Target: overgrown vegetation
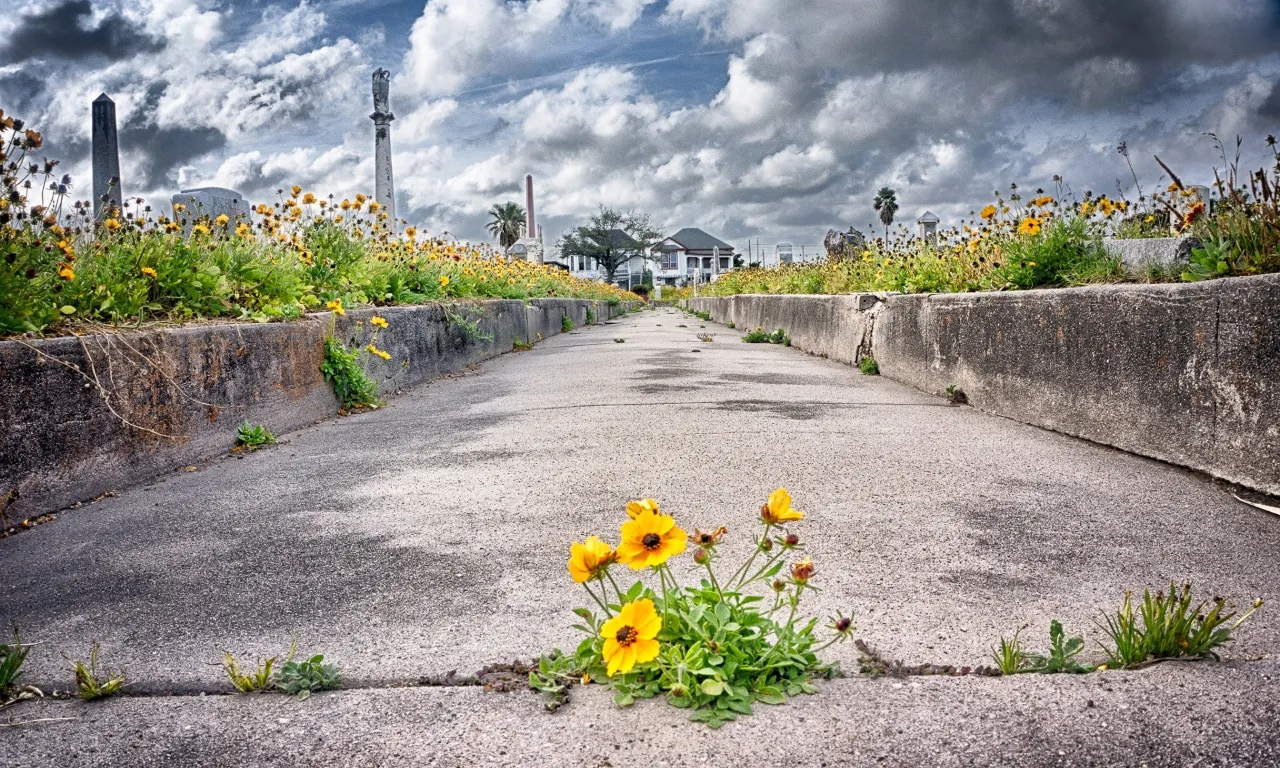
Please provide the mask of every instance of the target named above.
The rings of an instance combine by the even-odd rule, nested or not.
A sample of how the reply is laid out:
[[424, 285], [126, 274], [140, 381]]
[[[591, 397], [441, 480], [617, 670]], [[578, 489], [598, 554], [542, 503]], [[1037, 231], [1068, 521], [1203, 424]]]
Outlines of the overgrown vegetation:
[[561, 322], [561, 332], [567, 333], [573, 330], [574, 326], [572, 318], [567, 315], [562, 315]]
[[878, 364], [872, 356], [867, 355], [860, 358], [858, 365], [860, 372], [864, 375], [880, 375]]
[[1103, 247], [1102, 237], [1139, 238], [1186, 234], [1201, 240], [1187, 269], [1180, 272], [1151, 271], [1137, 278], [1151, 280], [1196, 280], [1280, 271], [1280, 154], [1274, 137], [1266, 137], [1276, 165], [1243, 174], [1239, 169], [1239, 138], [1232, 158], [1215, 135], [1211, 136], [1224, 167], [1216, 171], [1211, 201], [1205, 201], [1161, 162], [1169, 186], [1158, 192], [1131, 200], [1086, 192], [1082, 200], [1074, 197], [1063, 180], [1055, 176], [1053, 193], [1040, 188], [1027, 198], [1013, 185], [1007, 198], [1002, 195], [956, 227], [939, 233], [936, 241], [907, 235], [879, 238], [822, 263], [733, 270], [702, 289], [705, 295], [883, 292], [922, 293], [1025, 289], [1134, 280]]
[[252, 221], [208, 216], [179, 204], [170, 211], [154, 210], [137, 197], [124, 201], [123, 210], [107, 210], [96, 219], [89, 201], [71, 201], [72, 178], [59, 172], [57, 160], [36, 161], [34, 153], [44, 145], [40, 134], [0, 111], [0, 334], [65, 332], [96, 323], [123, 324], [222, 317], [259, 321], [289, 320], [336, 302], [348, 308], [366, 305], [414, 304], [463, 298], [523, 298], [549, 296], [620, 300], [638, 298], [611, 285], [577, 279], [554, 267], [507, 260], [487, 246], [473, 246], [420, 235], [413, 226], [393, 227], [378, 203], [360, 194], [351, 199], [322, 198], [299, 187], [279, 190], [276, 202], [254, 206]]
[[276, 439], [273, 433], [261, 424], [252, 425], [247, 419], [237, 427], [237, 445], [251, 451], [262, 446], [275, 443]]
[[771, 333], [763, 331], [759, 326], [743, 336], [742, 341], [746, 343], [765, 343], [778, 344], [786, 346], [791, 346], [791, 341], [783, 329], [778, 329]]
[[326, 380], [331, 383], [344, 409], [349, 409], [365, 407], [375, 408], [382, 404], [378, 386], [368, 375], [360, 364], [361, 352], [351, 350], [331, 335], [325, 341], [325, 355], [321, 365], [321, 370]]

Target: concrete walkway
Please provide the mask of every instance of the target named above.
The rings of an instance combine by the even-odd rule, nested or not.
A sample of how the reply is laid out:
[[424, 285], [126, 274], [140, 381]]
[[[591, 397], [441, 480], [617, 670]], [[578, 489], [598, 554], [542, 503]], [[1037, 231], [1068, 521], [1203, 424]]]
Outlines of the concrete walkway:
[[[15, 706], [0, 716], [70, 720], [0, 729], [0, 765], [627, 765], [1055, 764], [1242, 765], [1280, 761], [1280, 604], [1280, 519], [1238, 503], [1205, 479], [1172, 467], [947, 404], [895, 383], [779, 346], [742, 344], [736, 331], [659, 309], [568, 334], [395, 399], [385, 410], [325, 422], [244, 459], [225, 459], [68, 513], [0, 544], [7, 584], [0, 594], [0, 619], [36, 642], [25, 679], [49, 690], [73, 685], [62, 656], [81, 657], [99, 640], [104, 665], [125, 672], [135, 694], [188, 693], [178, 697], [133, 696], [92, 704], [58, 700]], [[1185, 663], [1079, 677], [847, 679], [825, 684], [821, 693], [711, 732], [656, 701], [616, 711], [598, 686], [577, 691], [569, 707], [547, 715], [531, 693], [486, 693], [476, 688], [395, 688], [402, 682], [576, 645], [570, 609], [584, 598], [564, 571], [569, 542], [593, 533], [615, 540], [626, 500], [652, 495], [687, 528], [728, 525], [730, 559], [747, 550], [758, 506], [776, 486], [786, 486], [808, 516], [800, 530], [819, 569], [815, 615], [854, 611], [860, 636], [893, 658], [963, 665], [986, 664], [991, 645], [1025, 623], [1033, 645], [1043, 646], [1051, 617], [1091, 640], [1102, 637], [1090, 620], [1133, 588], [1189, 579], [1207, 593], [1271, 599], [1228, 649], [1231, 664]], [[219, 664], [222, 648], [250, 658], [282, 653], [296, 633], [305, 652], [322, 652], [341, 666], [348, 689], [299, 703], [281, 696], [200, 696], [226, 688]], [[829, 654], [856, 672], [857, 651], [847, 643]]]

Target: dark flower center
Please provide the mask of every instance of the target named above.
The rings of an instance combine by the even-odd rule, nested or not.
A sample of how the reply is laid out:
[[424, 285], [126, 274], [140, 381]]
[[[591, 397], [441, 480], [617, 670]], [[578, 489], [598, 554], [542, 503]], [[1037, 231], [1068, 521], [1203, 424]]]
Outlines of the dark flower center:
[[634, 627], [628, 626], [623, 626], [616, 634], [616, 641], [623, 647], [627, 647], [635, 642], [638, 638], [638, 632]]
[[651, 550], [658, 548], [661, 542], [661, 538], [659, 534], [655, 533], [649, 533], [643, 538], [642, 543], [645, 548]]

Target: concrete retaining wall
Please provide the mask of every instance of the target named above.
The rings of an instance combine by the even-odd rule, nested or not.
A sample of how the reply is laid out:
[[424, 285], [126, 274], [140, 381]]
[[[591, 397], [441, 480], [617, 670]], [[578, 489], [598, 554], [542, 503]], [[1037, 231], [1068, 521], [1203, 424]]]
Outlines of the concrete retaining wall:
[[[0, 498], [17, 491], [6, 512], [11, 520], [52, 510], [224, 453], [235, 445], [235, 426], [247, 419], [281, 435], [336, 413], [340, 405], [319, 369], [329, 331], [354, 348], [369, 344], [374, 314], [386, 318], [390, 327], [377, 330], [376, 347], [391, 353], [390, 361], [364, 355], [365, 370], [380, 383], [385, 396], [511, 350], [516, 339], [535, 342], [560, 333], [564, 314], [572, 318], [575, 327], [586, 324], [589, 307], [601, 322], [619, 312], [606, 303], [571, 299], [536, 299], [528, 301], [487, 301], [443, 307], [436, 305], [351, 311], [339, 319], [323, 312], [292, 323], [210, 325], [58, 338], [0, 341]], [[473, 319], [490, 341], [471, 339], [450, 315]]]
[[[869, 349], [884, 375], [936, 395], [955, 384], [975, 408], [1201, 471], [1266, 493], [1280, 495], [1280, 274], [1191, 284], [1106, 286], [1000, 293], [891, 296], [865, 310], [849, 310], [853, 301], [873, 304], [873, 297], [845, 297], [845, 312], [857, 311], [871, 328]], [[815, 343], [814, 321], [830, 315], [827, 306], [799, 296], [742, 296], [693, 300], [690, 305], [738, 327], [784, 328], [797, 348], [852, 363], [868, 350], [857, 320], [841, 319], [829, 324], [831, 338]]]

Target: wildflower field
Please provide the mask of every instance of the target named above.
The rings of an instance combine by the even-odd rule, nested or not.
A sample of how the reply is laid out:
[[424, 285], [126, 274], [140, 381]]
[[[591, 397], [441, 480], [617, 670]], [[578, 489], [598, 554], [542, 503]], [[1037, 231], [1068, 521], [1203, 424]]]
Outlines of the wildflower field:
[[[1210, 208], [1170, 170], [1168, 188], [1132, 201], [1088, 194], [1077, 202], [1058, 176], [1054, 194], [1039, 188], [1029, 199], [1020, 195], [1015, 184], [1007, 199], [1001, 195], [956, 227], [939, 233], [936, 242], [905, 235], [891, 240], [877, 239], [841, 257], [820, 263], [734, 270], [703, 289], [704, 295], [883, 292], [920, 293], [1026, 289], [1141, 280], [1147, 281], [1196, 280], [1280, 271], [1280, 157], [1274, 137], [1266, 138], [1276, 160], [1275, 166], [1242, 175], [1217, 138], [1226, 171], [1215, 180], [1216, 197]], [[1190, 264], [1175, 271], [1152, 270], [1133, 276], [1103, 246], [1103, 237], [1130, 238], [1168, 237], [1173, 233], [1198, 237], [1201, 246], [1193, 249]]]
[[71, 178], [57, 173], [57, 161], [34, 158], [44, 142], [40, 134], [0, 111], [0, 160], [3, 187], [0, 202], [0, 334], [65, 332], [97, 324], [134, 325], [151, 321], [181, 322], [203, 318], [227, 318], [257, 321], [286, 320], [326, 308], [339, 312], [360, 305], [416, 304], [460, 298], [523, 298], [553, 296], [607, 300], [640, 300], [613, 286], [577, 279], [554, 267], [505, 259], [494, 249], [421, 236], [412, 226], [395, 231], [377, 202], [358, 194], [352, 199], [321, 198], [298, 187], [280, 191], [276, 203], [256, 205], [252, 221], [208, 216], [179, 204], [170, 211], [157, 211], [137, 198], [124, 201], [123, 209], [95, 217], [91, 202], [71, 200]]

